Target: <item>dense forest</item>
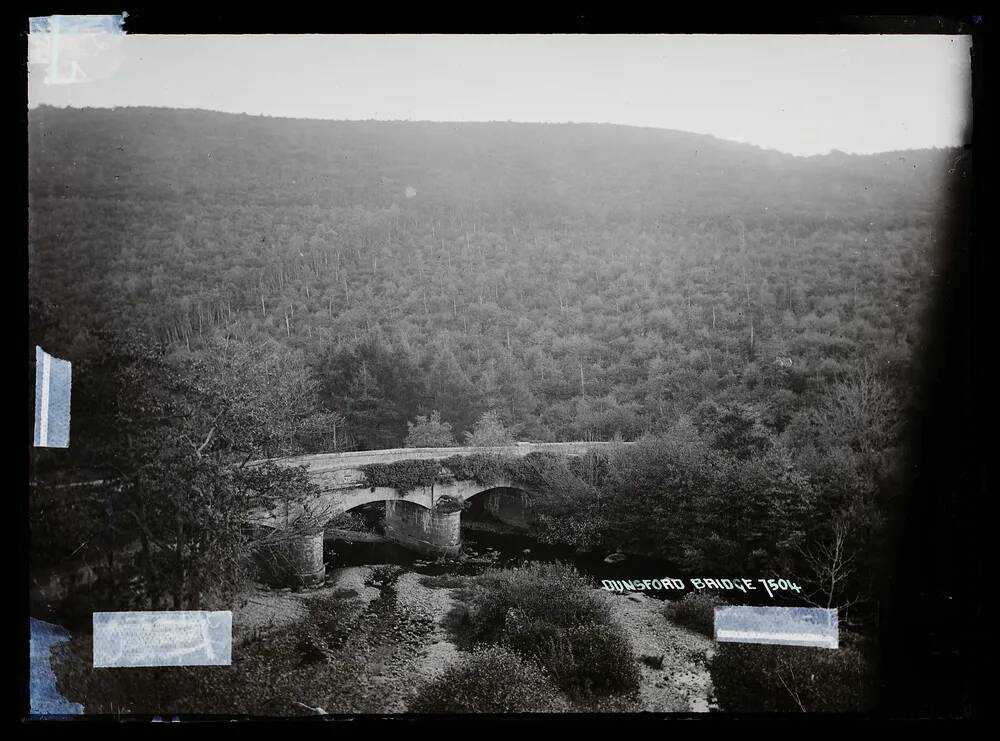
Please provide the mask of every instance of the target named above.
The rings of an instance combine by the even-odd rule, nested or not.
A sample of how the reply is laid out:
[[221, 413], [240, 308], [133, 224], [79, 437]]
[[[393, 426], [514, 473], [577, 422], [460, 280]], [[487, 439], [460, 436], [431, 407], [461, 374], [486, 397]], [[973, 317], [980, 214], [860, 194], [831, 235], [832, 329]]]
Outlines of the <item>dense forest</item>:
[[[966, 162], [960, 149], [801, 158], [691, 133], [591, 124], [321, 122], [162, 109], [78, 110], [39, 107], [30, 113], [30, 287], [33, 323], [52, 353], [78, 361], [94, 351], [100, 331], [137, 331], [167, 346], [172, 359], [217, 362], [246, 379], [247, 392], [276, 398], [293, 386], [324, 421], [308, 435], [309, 411], [281, 451], [401, 446], [414, 416], [437, 411], [460, 437], [485, 410], [497, 410], [521, 440], [635, 439], [662, 432], [706, 402], [750, 404], [769, 433], [780, 435], [819, 403], [829, 385], [873, 370], [905, 406], [938, 265], [941, 219]], [[59, 318], [59, 331], [38, 326], [41, 313]]]

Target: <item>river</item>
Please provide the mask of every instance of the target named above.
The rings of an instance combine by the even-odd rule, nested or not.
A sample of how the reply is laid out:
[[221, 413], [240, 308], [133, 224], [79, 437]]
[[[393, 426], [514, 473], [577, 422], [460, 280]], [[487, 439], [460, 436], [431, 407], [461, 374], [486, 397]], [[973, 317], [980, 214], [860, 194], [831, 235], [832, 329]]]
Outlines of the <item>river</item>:
[[[604, 580], [632, 581], [671, 578], [684, 580], [685, 589], [649, 589], [644, 593], [654, 599], [677, 599], [692, 591], [690, 578], [750, 578], [755, 580], [764, 574], [734, 574], [692, 573], [664, 559], [635, 554], [583, 551], [570, 546], [543, 543], [530, 534], [502, 523], [481, 509], [462, 513], [463, 557], [458, 559], [434, 559], [390, 542], [381, 536], [381, 525], [378, 508], [374, 507], [363, 512], [369, 533], [361, 535], [340, 531], [328, 531], [324, 546], [324, 559], [332, 567], [394, 564], [425, 575], [457, 574], [474, 575], [488, 568], [513, 568], [532, 562], [562, 562], [570, 564], [598, 585]], [[792, 593], [770, 595], [758, 588], [747, 592], [729, 591], [725, 597], [734, 604], [759, 605], [802, 605]]]
[[[571, 564], [581, 573], [598, 581], [605, 580], [659, 579], [663, 577], [678, 577], [679, 569], [667, 561], [646, 556], [618, 554], [609, 563], [605, 552], [585, 552], [570, 546], [542, 543], [527, 532], [520, 532], [501, 523], [485, 512], [473, 518], [463, 515], [462, 532], [464, 559], [434, 559], [390, 542], [376, 534], [357, 537], [343, 531], [329, 531], [325, 544], [325, 561], [336, 567], [388, 564], [400, 565], [422, 574], [437, 575], [449, 573], [476, 574], [487, 568], [514, 568], [530, 562], [562, 562]], [[653, 590], [648, 595], [661, 598], [679, 595], [679, 590]], [[377, 533], [381, 530], [374, 521], [371, 528]]]

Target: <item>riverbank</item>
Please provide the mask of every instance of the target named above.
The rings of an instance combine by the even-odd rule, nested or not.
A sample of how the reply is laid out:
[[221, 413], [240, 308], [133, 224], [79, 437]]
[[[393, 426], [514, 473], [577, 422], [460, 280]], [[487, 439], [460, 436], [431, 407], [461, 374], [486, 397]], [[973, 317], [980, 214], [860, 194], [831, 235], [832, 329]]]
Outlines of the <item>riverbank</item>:
[[[69, 701], [83, 704], [87, 713], [187, 714], [220, 713], [280, 716], [339, 713], [370, 713], [391, 714], [407, 712], [419, 688], [468, 656], [456, 643], [449, 627], [457, 604], [458, 587], [467, 577], [432, 577], [398, 566], [354, 566], [331, 569], [323, 587], [301, 590], [256, 588], [234, 611], [233, 666], [136, 669], [93, 671], [89, 635], [80, 635], [53, 648], [51, 663], [59, 690]], [[613, 607], [613, 614], [631, 643], [642, 673], [638, 702], [614, 709], [648, 712], [706, 712], [711, 706], [711, 685], [706, 664], [712, 641], [671, 623], [663, 616], [663, 602], [640, 595], [612, 595], [598, 589]], [[577, 707], [581, 712], [597, 708]]]
[[467, 531], [473, 533], [479, 532], [503, 535], [513, 535], [526, 536], [530, 533], [523, 528], [521, 529], [494, 520], [478, 519], [462, 520], [462, 532]]
[[[663, 614], [663, 602], [638, 594], [609, 595], [615, 618], [624, 629], [640, 662], [641, 680], [639, 712], [708, 712], [715, 707], [711, 678], [707, 665], [712, 655], [713, 641], [690, 630], [671, 623]], [[661, 658], [662, 664], [655, 666]], [[648, 656], [648, 662], [641, 660]]]
[[338, 542], [365, 543], [389, 543], [391, 541], [383, 535], [372, 532], [327, 528], [324, 532], [324, 542]]
[[[674, 625], [663, 615], [663, 602], [641, 594], [611, 595], [599, 587], [596, 591], [609, 600], [615, 617], [629, 639], [640, 666], [641, 682], [638, 704], [627, 709], [639, 712], [673, 713], [708, 712], [715, 706], [708, 664], [712, 654], [712, 640], [681, 626]], [[405, 712], [419, 684], [432, 680], [451, 666], [464, 660], [469, 655], [454, 643], [448, 626], [450, 614], [457, 605], [457, 586], [430, 586], [426, 584], [454, 585], [462, 579], [429, 579], [418, 572], [404, 571], [395, 582], [396, 610], [418, 621], [428, 621], [432, 627], [408, 653], [378, 651], [383, 636], [368, 635], [378, 659], [374, 674], [385, 694], [386, 712]], [[368, 566], [336, 570], [329, 581], [331, 590], [357, 589], [371, 570]], [[663, 658], [662, 665], [655, 668], [642, 660]], [[369, 591], [360, 598], [370, 602], [374, 595]], [[274, 600], [277, 608], [284, 602], [280, 596]]]

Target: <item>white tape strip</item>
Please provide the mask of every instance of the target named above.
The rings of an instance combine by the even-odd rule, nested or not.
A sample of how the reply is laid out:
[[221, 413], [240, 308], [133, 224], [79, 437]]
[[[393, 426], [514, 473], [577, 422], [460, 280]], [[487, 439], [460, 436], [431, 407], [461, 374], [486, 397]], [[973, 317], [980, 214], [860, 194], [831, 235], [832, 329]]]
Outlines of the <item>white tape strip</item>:
[[93, 617], [93, 664], [95, 668], [174, 666], [213, 666], [231, 665], [232, 637], [232, 613], [228, 611], [136, 611], [132, 612], [94, 612]]
[[43, 356], [43, 363], [41, 393], [41, 403], [40, 420], [39, 443], [39, 447], [46, 447], [48, 443], [49, 391], [50, 393], [51, 371], [51, 357], [47, 352]]
[[836, 609], [769, 606], [730, 606], [715, 608], [714, 617], [715, 640], [722, 642], [734, 642], [799, 646], [811, 646], [836, 650], [839, 645], [839, 627]]

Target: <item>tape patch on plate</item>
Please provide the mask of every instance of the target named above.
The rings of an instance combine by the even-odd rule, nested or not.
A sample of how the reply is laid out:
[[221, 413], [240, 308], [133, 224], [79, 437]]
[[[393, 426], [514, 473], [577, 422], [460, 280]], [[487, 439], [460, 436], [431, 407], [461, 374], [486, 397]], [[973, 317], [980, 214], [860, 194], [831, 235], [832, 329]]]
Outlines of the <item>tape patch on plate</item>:
[[748, 606], [715, 607], [714, 620], [715, 640], [721, 642], [732, 642], [816, 647], [838, 649], [839, 643], [837, 609], [767, 606], [760, 607]]
[[111, 76], [120, 68], [125, 58], [121, 48], [125, 34], [123, 26], [128, 13], [117, 15], [58, 15], [29, 18], [28, 51], [29, 77], [32, 72], [44, 70], [42, 81], [45, 85], [61, 85], [90, 82]]
[[70, 361], [59, 359], [50, 355], [41, 348], [36, 345], [36, 383], [34, 447], [69, 448], [69, 440], [71, 412], [71, 391], [72, 369]]
[[69, 634], [64, 628], [30, 617], [30, 650], [29, 688], [30, 714], [35, 717], [40, 718], [82, 714], [84, 709], [81, 704], [69, 701], [58, 691], [56, 677], [51, 666], [51, 652], [54, 645], [70, 640]]
[[228, 611], [135, 611], [131, 612], [93, 612], [93, 667], [216, 666], [231, 665], [232, 630], [232, 613]]

